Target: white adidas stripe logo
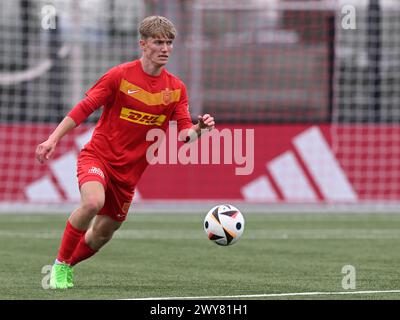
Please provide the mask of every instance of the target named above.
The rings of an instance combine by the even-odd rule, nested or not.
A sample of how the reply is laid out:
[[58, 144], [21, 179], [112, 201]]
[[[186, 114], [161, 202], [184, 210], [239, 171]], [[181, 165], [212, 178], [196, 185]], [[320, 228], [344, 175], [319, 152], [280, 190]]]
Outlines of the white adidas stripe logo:
[[[324, 200], [328, 202], [352, 202], [357, 201], [357, 196], [341, 167], [328, 145], [318, 127], [311, 127], [294, 138], [293, 143], [297, 151]], [[266, 164], [267, 169], [285, 200], [291, 202], [318, 202], [319, 199], [312, 185], [292, 151], [287, 151]], [[274, 202], [280, 200], [274, 189], [267, 175], [257, 178], [243, 187], [242, 186], [241, 192], [245, 200], [252, 201], [261, 201]]]

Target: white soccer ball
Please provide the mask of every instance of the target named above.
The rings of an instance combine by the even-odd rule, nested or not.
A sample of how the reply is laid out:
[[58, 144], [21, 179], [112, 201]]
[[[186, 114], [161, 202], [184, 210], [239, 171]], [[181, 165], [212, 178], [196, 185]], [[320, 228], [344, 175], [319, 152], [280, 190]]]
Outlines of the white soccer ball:
[[224, 246], [233, 244], [238, 241], [241, 236], [242, 236], [245, 224], [244, 218], [241, 212], [235, 207], [231, 205], [219, 205], [212, 208], [207, 214], [204, 220], [204, 229], [209, 239], [219, 245]]

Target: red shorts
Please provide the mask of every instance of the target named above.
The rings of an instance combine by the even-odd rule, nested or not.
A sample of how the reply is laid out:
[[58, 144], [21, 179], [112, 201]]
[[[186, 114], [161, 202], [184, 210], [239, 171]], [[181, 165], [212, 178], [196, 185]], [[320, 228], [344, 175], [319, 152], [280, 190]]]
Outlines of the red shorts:
[[103, 208], [98, 213], [98, 215], [106, 215], [117, 221], [121, 222], [125, 220], [134, 194], [134, 190], [125, 185], [123, 185], [112, 179], [109, 174], [107, 168], [100, 159], [99, 159], [92, 153], [82, 150], [78, 158], [77, 167], [77, 175], [80, 189], [85, 182], [92, 181], [98, 181], [104, 186], [105, 194], [105, 202]]

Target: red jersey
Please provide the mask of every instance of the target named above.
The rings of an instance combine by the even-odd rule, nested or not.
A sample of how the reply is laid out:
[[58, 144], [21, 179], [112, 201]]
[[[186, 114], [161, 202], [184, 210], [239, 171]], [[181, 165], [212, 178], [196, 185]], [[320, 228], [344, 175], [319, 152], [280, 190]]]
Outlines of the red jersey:
[[[159, 76], [151, 76], [143, 71], [140, 59], [119, 65], [109, 70], [86, 94], [92, 104], [98, 108], [103, 105], [103, 112], [96, 126], [92, 137], [82, 151], [87, 151], [95, 154], [110, 171], [112, 178], [131, 187], [135, 186], [148, 164], [146, 157], [147, 149], [154, 141], [146, 141], [146, 134], [150, 129], [159, 128], [166, 131], [170, 120], [177, 121], [179, 131], [191, 127], [192, 123], [188, 108], [188, 100], [185, 86], [182, 81], [164, 69]], [[78, 125], [81, 119], [77, 118], [77, 113], [72, 110], [69, 115]]]

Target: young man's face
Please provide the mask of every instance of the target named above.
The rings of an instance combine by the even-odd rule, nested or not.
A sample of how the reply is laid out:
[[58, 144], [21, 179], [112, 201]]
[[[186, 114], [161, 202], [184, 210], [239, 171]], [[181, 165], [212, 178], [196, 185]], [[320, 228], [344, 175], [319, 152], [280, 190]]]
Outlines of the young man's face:
[[172, 39], [162, 38], [154, 38], [150, 37], [150, 38], [140, 40], [140, 44], [143, 51], [144, 58], [148, 60], [155, 65], [160, 67], [166, 65], [173, 48]]

